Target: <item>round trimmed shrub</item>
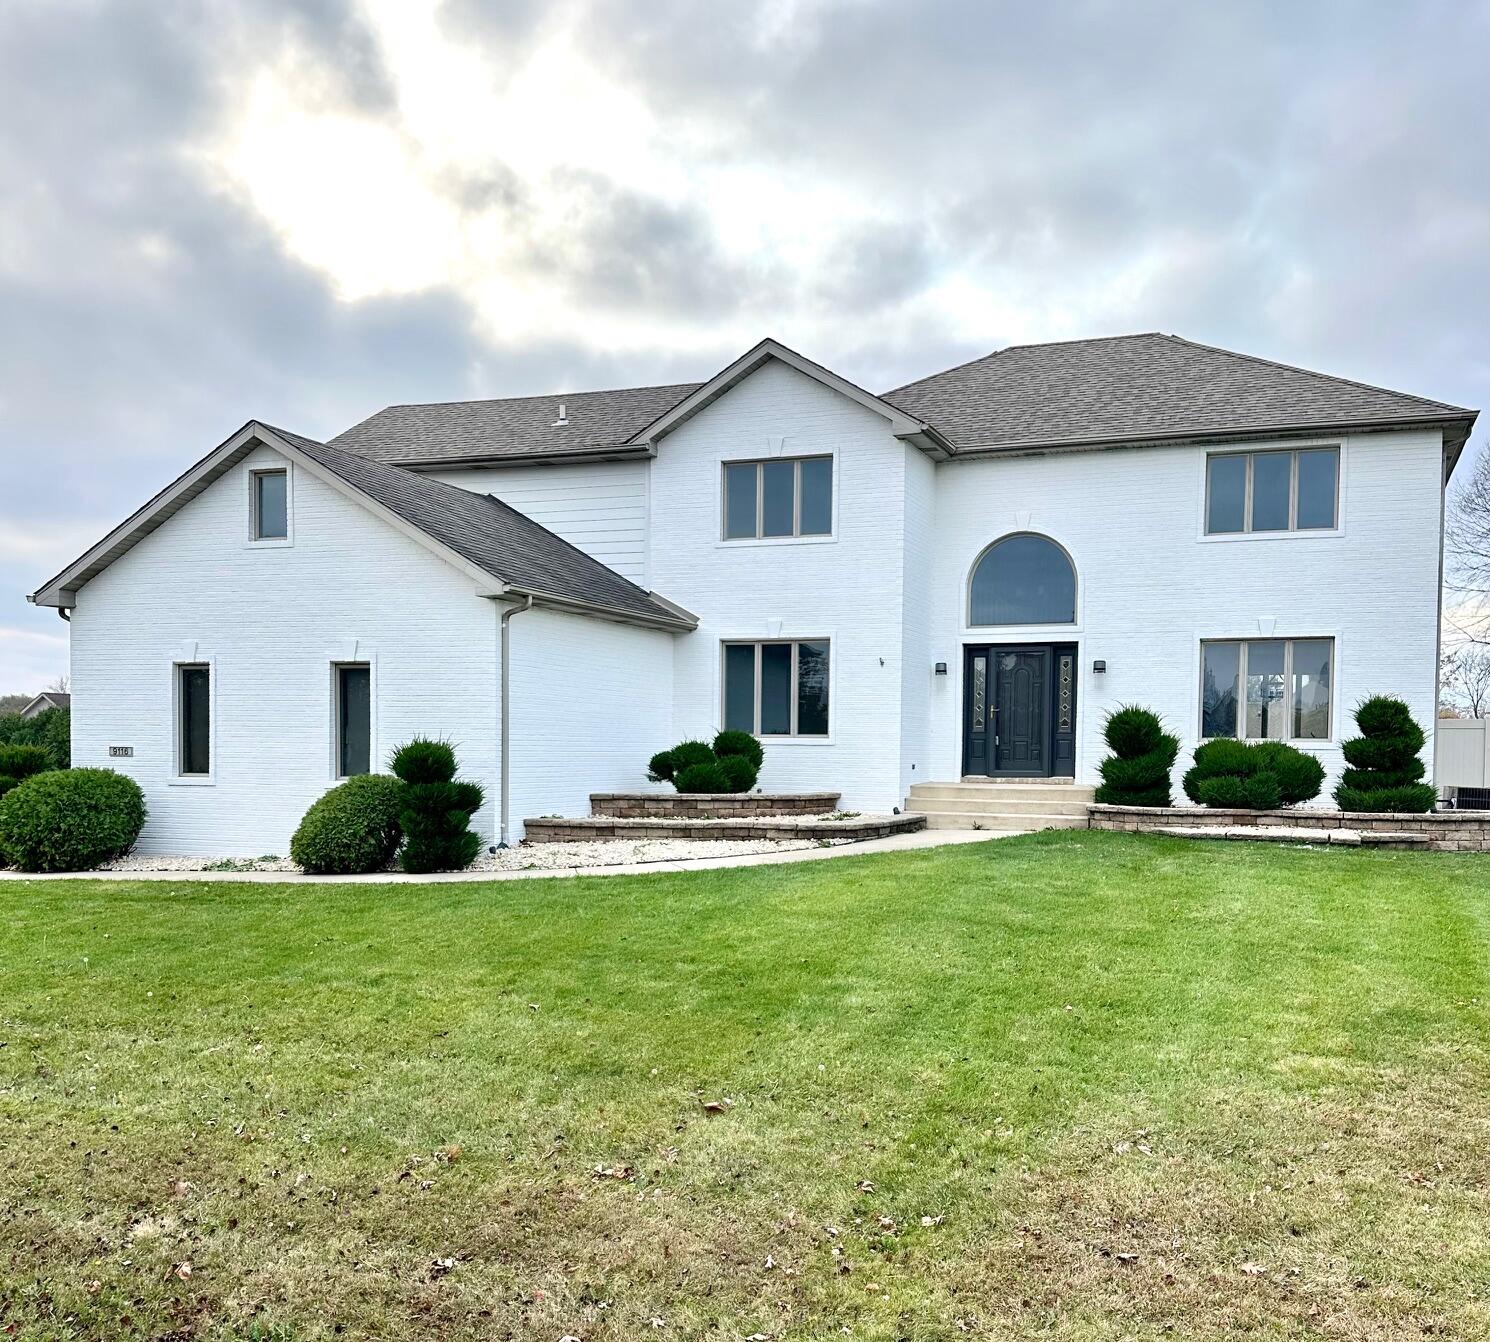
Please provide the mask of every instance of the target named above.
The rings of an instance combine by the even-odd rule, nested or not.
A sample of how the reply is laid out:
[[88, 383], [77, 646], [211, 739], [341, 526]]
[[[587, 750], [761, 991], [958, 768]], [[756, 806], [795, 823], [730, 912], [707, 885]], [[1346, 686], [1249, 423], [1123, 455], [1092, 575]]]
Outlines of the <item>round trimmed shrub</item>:
[[676, 790], [683, 794], [722, 793], [740, 790], [730, 787], [730, 780], [722, 761], [711, 757], [708, 761], [689, 765], [677, 772], [673, 779]]
[[21, 744], [17, 745], [0, 745], [0, 796], [4, 795], [27, 778], [52, 769], [54, 765], [51, 753], [45, 747]]
[[764, 750], [760, 741], [752, 733], [736, 730], [723, 730], [716, 735], [713, 742], [713, 753], [722, 760], [731, 757], [739, 757], [747, 759], [758, 773], [764, 762]]
[[1193, 765], [1185, 774], [1181, 783], [1187, 796], [1197, 804], [1214, 808], [1270, 810], [1295, 805], [1319, 795], [1325, 772], [1317, 760], [1298, 749], [1277, 741], [1249, 742], [1222, 738], [1204, 742], [1195, 752]]
[[649, 762], [648, 777], [652, 782], [675, 781], [677, 774], [690, 767], [711, 762], [717, 759], [714, 750], [706, 741], [686, 740], [672, 748], [655, 754]]
[[1341, 749], [1349, 767], [1343, 771], [1334, 794], [1337, 806], [1346, 811], [1429, 812], [1438, 801], [1435, 787], [1421, 782], [1426, 768], [1420, 754], [1427, 737], [1402, 700], [1386, 696], [1375, 696], [1358, 705], [1354, 718], [1362, 735], [1344, 742]]
[[0, 799], [0, 857], [20, 870], [36, 872], [83, 871], [128, 853], [137, 840], [147, 815], [143, 792], [133, 779], [108, 769], [86, 768], [43, 772], [26, 779]]
[[1113, 753], [1098, 766], [1102, 781], [1095, 793], [1095, 800], [1101, 804], [1158, 807], [1171, 805], [1170, 773], [1179, 749], [1179, 739], [1164, 732], [1160, 719], [1151, 711], [1136, 705], [1125, 705], [1109, 714], [1104, 725], [1104, 736]]
[[468, 868], [481, 847], [481, 837], [469, 829], [471, 817], [481, 807], [485, 794], [479, 785], [454, 779], [458, 764], [450, 743], [417, 738], [396, 750], [391, 761], [394, 772], [405, 784], [398, 818], [404, 841], [398, 859], [403, 870], [412, 874]]
[[327, 791], [308, 809], [290, 842], [290, 856], [308, 874], [349, 874], [373, 872], [387, 868], [398, 848], [401, 837], [399, 815], [403, 802], [405, 784], [396, 777], [380, 774], [356, 776]]
[[726, 754], [718, 759], [718, 767], [726, 779], [726, 786], [721, 790], [734, 793], [748, 792], [755, 786], [758, 776], [758, 767], [752, 760], [741, 754]]

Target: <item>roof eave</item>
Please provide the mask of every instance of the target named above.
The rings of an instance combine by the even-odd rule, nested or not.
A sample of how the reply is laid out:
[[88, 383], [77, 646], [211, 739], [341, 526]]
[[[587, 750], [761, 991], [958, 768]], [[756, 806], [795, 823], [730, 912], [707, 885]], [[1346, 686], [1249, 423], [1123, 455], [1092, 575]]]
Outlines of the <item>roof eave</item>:
[[514, 454], [470, 454], [412, 460], [385, 460], [374, 456], [368, 459], [416, 473], [425, 473], [438, 470], [538, 466], [558, 464], [579, 464], [591, 462], [645, 459], [655, 455], [655, 447], [650, 444], [623, 443], [615, 445], [593, 446], [580, 449]]
[[699, 623], [698, 617], [654, 593], [648, 593], [649, 597], [667, 610], [679, 612], [676, 616], [662, 613], [651, 615], [523, 586], [509, 585], [499, 599], [514, 597], [530, 597], [534, 605], [603, 619], [613, 622], [650, 628], [676, 633], [693, 631]]

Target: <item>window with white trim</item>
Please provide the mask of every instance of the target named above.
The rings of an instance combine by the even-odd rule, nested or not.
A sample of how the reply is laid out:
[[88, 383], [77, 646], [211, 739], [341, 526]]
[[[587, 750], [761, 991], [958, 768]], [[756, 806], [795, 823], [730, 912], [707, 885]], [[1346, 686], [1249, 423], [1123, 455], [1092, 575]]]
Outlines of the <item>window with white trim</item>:
[[823, 737], [829, 733], [829, 640], [732, 642], [723, 645], [723, 721], [725, 728], [765, 736]]
[[211, 772], [211, 669], [207, 663], [179, 663], [176, 668], [177, 730], [177, 772], [180, 777], [209, 777]]
[[1207, 459], [1207, 477], [1205, 531], [1208, 535], [1336, 529], [1338, 516], [1339, 447], [1313, 447], [1288, 450], [1210, 454]]
[[723, 463], [723, 536], [724, 540], [826, 536], [831, 534], [833, 506], [833, 460], [831, 455]]
[[252, 536], [255, 541], [287, 540], [289, 533], [289, 497], [288, 470], [283, 468], [255, 470], [252, 474]]
[[1331, 740], [1334, 640], [1324, 638], [1215, 641], [1202, 642], [1201, 709], [1201, 738], [1230, 737], [1251, 740]]
[[334, 667], [336, 759], [337, 776], [344, 778], [366, 774], [371, 771], [371, 669], [368, 663], [341, 663]]

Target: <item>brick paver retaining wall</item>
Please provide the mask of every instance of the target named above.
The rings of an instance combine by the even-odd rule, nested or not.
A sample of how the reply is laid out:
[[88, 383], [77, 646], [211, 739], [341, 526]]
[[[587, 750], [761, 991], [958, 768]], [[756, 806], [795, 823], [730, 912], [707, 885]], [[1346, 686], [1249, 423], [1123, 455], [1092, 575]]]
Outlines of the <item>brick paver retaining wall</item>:
[[1270, 827], [1312, 831], [1353, 830], [1361, 833], [1382, 832], [1421, 836], [1426, 847], [1437, 850], [1490, 852], [1490, 811], [1445, 811], [1422, 814], [1364, 813], [1299, 808], [1267, 811], [1193, 807], [1147, 808], [1093, 804], [1089, 808], [1090, 829], [1138, 832], [1179, 827], [1229, 829], [1248, 827]]
[[596, 816], [585, 818], [533, 818], [524, 821], [525, 841], [532, 843], [575, 842], [616, 839], [750, 840], [846, 839], [865, 840], [924, 829], [926, 817], [919, 815], [870, 816], [839, 820], [805, 817], [676, 818]]
[[636, 792], [590, 794], [592, 816], [664, 818], [720, 818], [824, 814], [837, 810], [840, 796], [838, 792], [784, 793], [774, 794], [754, 793], [694, 794]]

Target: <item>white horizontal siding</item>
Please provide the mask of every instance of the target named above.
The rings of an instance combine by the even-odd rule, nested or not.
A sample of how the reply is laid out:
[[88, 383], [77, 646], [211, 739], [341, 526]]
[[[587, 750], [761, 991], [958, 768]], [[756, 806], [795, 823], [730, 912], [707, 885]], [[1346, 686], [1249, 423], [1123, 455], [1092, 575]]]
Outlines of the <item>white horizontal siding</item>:
[[429, 473], [436, 479], [474, 492], [492, 494], [633, 581], [646, 586], [647, 460], [563, 465], [457, 469]]

